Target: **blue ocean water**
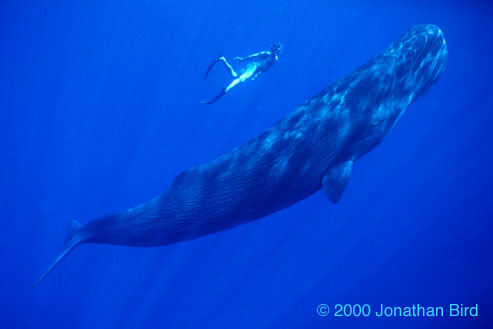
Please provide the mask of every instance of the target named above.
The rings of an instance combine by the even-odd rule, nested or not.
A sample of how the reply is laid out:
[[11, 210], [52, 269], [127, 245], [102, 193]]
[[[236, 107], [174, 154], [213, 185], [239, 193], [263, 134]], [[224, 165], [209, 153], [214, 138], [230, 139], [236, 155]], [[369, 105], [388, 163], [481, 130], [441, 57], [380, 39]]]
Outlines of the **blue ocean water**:
[[[0, 328], [466, 328], [489, 328], [493, 319], [493, 245], [491, 241], [493, 210], [492, 138], [493, 104], [491, 89], [492, 64], [493, 6], [487, 1], [257, 1], [88, 1], [80, 2], [3, 0], [0, 4], [0, 134], [1, 225], [0, 234]], [[78, 247], [46, 280], [33, 290], [28, 290], [59, 252], [71, 217], [84, 223], [108, 213], [118, 212], [148, 200], [168, 188], [180, 171], [209, 161], [262, 132], [305, 100], [376, 55], [411, 27], [423, 23], [437, 24], [443, 31], [449, 48], [448, 66], [440, 80], [424, 97], [412, 104], [383, 143], [356, 163], [347, 189], [338, 204], [330, 204], [321, 192], [289, 208], [255, 222], [203, 238], [160, 248], [138, 248], [88, 244]], [[284, 49], [277, 64], [257, 80], [237, 87], [214, 105], [200, 105], [199, 101], [214, 95], [229, 81], [225, 71], [216, 67], [206, 83], [202, 79], [205, 69], [218, 54], [231, 58], [265, 50], [274, 42], [282, 42]], [[358, 304], [397, 306], [448, 306], [451, 302], [480, 308], [478, 317], [352, 317], [318, 316], [317, 305]]]

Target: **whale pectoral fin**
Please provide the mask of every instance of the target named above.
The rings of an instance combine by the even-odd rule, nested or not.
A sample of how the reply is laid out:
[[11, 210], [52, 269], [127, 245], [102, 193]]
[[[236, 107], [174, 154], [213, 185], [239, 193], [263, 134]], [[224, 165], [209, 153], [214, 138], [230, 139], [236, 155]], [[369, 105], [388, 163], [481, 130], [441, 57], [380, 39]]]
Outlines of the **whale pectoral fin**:
[[350, 176], [352, 171], [353, 161], [350, 160], [339, 164], [335, 166], [328, 171], [323, 178], [322, 184], [322, 188], [326, 196], [331, 202], [335, 203], [339, 200], [347, 185]]

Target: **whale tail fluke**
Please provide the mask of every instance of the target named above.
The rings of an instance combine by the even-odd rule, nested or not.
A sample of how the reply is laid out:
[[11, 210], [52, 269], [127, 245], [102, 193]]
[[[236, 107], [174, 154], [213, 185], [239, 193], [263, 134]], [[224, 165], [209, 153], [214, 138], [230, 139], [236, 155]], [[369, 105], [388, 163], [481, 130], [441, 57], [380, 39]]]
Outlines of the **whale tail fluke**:
[[80, 223], [76, 220], [72, 219], [69, 224], [67, 235], [61, 252], [48, 269], [44, 273], [35, 283], [32, 288], [35, 288], [40, 282], [46, 278], [46, 277], [59, 263], [62, 260], [76, 247], [88, 239], [88, 235], [82, 232]]
[[80, 229], [81, 228], [81, 224], [76, 220], [75, 219], [71, 219], [69, 223], [66, 236], [64, 242], [64, 247], [69, 241], [69, 240], [73, 238]]

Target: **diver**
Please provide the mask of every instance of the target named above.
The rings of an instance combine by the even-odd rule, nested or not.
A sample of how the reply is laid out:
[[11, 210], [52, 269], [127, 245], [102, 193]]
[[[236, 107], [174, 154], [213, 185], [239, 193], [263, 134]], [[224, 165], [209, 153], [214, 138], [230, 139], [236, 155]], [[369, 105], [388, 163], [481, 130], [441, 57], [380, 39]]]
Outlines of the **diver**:
[[234, 79], [228, 86], [222, 89], [221, 93], [214, 97], [200, 102], [203, 104], [210, 104], [215, 102], [223, 96], [230, 90], [237, 85], [249, 79], [253, 80], [266, 71], [278, 61], [278, 57], [282, 50], [282, 44], [272, 44], [269, 51], [264, 51], [250, 55], [246, 57], [234, 57], [235, 62], [240, 62], [251, 61], [237, 73], [228, 62], [225, 57], [220, 56], [212, 62], [205, 73], [204, 80], [206, 80], [211, 69], [218, 62], [222, 62], [228, 72]]

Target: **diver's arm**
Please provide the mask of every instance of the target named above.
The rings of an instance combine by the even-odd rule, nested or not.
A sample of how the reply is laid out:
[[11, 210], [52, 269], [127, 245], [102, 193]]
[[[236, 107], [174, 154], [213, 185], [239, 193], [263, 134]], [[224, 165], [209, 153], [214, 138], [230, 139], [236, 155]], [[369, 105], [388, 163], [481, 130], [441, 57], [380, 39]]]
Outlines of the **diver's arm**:
[[268, 51], [263, 51], [258, 53], [252, 54], [246, 57], [236, 57], [233, 59], [237, 62], [241, 62], [257, 58], [260, 58], [270, 56], [270, 52]]

